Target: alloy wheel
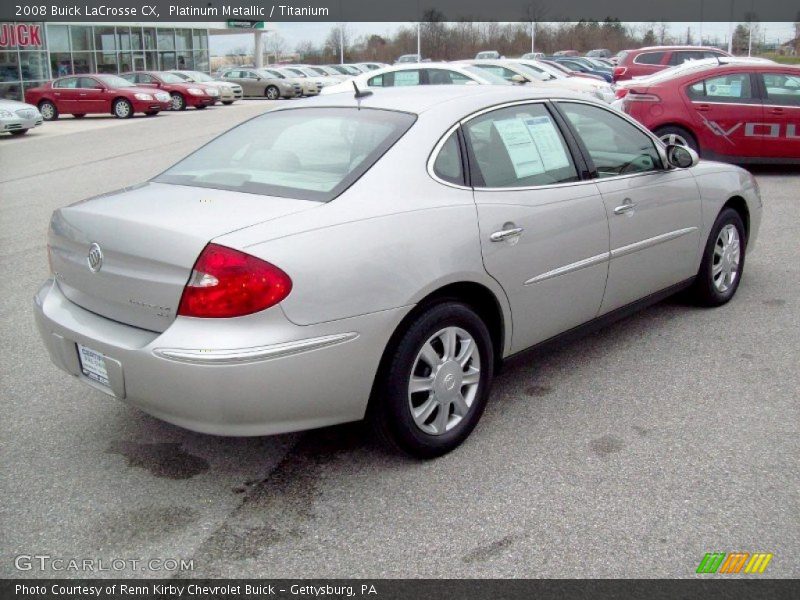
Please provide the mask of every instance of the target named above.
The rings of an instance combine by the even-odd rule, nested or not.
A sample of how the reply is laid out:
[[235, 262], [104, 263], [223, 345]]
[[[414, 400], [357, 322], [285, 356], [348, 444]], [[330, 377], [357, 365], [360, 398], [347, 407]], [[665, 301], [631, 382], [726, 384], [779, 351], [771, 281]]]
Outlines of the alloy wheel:
[[438, 331], [424, 343], [414, 362], [408, 385], [408, 405], [417, 428], [430, 435], [441, 435], [453, 429], [468, 413], [477, 395], [481, 374], [480, 355], [474, 337], [462, 328], [451, 326]]
[[714, 285], [720, 293], [726, 293], [735, 282], [738, 276], [741, 256], [741, 247], [739, 234], [737, 228], [732, 224], [727, 224], [719, 232], [715, 245], [711, 272]]
[[128, 103], [124, 101], [118, 101], [115, 107], [115, 113], [117, 117], [122, 118], [126, 118], [130, 113], [130, 107]]
[[687, 140], [682, 136], [678, 134], [674, 133], [670, 133], [660, 137], [661, 141], [662, 141], [667, 145], [679, 145], [687, 147], [691, 147]]
[[43, 103], [40, 108], [40, 112], [45, 120], [51, 120], [55, 113], [53, 104], [47, 103]]

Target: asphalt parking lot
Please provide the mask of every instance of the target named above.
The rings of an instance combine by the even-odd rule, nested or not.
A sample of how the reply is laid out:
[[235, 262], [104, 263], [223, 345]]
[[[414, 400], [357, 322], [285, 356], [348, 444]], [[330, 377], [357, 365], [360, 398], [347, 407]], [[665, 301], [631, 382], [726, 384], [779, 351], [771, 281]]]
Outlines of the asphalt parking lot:
[[0, 137], [0, 263], [2, 270], [0, 357], [0, 466], [2, 472], [0, 577], [119, 576], [161, 577], [175, 573], [140, 569], [87, 573], [15, 568], [15, 556], [32, 555], [82, 559], [191, 559], [194, 568], [181, 577], [692, 577], [705, 552], [773, 552], [768, 577], [800, 577], [800, 420], [798, 412], [800, 325], [800, 169], [757, 169], [765, 207], [760, 237], [734, 301], [718, 310], [700, 310], [674, 298], [583, 339], [551, 351], [514, 360], [499, 377], [482, 423], [463, 446], [442, 459], [423, 463], [388, 454], [366, 438], [359, 424], [290, 435], [241, 439], [196, 434], [159, 421], [91, 389], [52, 367], [34, 327], [31, 298], [47, 275], [45, 232], [52, 209], [151, 177], [217, 133], [265, 109], [267, 102], [255, 101], [224, 107], [124, 121], [99, 116], [49, 123], [21, 138]]

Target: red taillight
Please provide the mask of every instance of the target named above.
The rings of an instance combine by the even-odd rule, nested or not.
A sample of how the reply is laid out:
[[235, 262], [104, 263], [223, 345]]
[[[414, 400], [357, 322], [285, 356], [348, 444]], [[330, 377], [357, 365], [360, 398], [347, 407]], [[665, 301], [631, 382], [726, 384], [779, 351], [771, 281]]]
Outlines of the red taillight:
[[621, 87], [616, 89], [615, 93], [615, 97], [618, 99], [622, 99], [623, 98], [628, 94], [629, 90], [626, 88]]
[[184, 289], [177, 315], [193, 317], [214, 318], [225, 318], [243, 316], [260, 311], [275, 305], [287, 297], [292, 288], [292, 282], [288, 275], [276, 266], [255, 257], [233, 249], [214, 244], [208, 244], [196, 262], [189, 281]]
[[617, 79], [619, 77], [623, 75], [627, 72], [627, 67], [618, 66], [613, 69], [612, 75], [613, 79]]

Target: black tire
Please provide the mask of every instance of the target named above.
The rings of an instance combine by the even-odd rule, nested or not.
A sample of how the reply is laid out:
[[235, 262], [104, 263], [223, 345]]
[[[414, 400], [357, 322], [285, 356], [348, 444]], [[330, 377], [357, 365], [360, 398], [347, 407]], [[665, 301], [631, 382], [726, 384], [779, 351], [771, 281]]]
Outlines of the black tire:
[[[744, 268], [747, 243], [744, 224], [738, 212], [731, 208], [725, 208], [720, 213], [712, 228], [704, 250], [702, 262], [696, 278], [690, 291], [691, 298], [700, 306], [715, 307], [727, 303], [735, 294], [741, 280]], [[722, 291], [715, 285], [713, 272], [716, 261], [715, 251], [720, 233], [727, 225], [732, 225], [738, 233], [740, 253], [736, 277], [726, 290]]]
[[116, 118], [123, 119], [127, 119], [133, 117], [134, 111], [133, 106], [131, 102], [125, 99], [118, 99], [114, 101], [112, 108], [112, 113]]
[[222, 101], [222, 104], [227, 106], [233, 104], [234, 101]]
[[270, 85], [265, 89], [264, 96], [269, 100], [278, 100], [280, 97], [280, 92], [278, 88], [274, 85]]
[[[494, 352], [490, 334], [484, 322], [472, 308], [458, 301], [443, 301], [424, 308], [401, 332], [393, 337], [381, 363], [368, 410], [368, 419], [379, 440], [392, 450], [399, 450], [414, 457], [427, 459], [443, 455], [454, 449], [468, 437], [477, 424], [485, 408], [492, 383], [494, 363]], [[474, 397], [465, 415], [451, 428], [438, 435], [425, 432], [415, 423], [411, 410], [409, 387], [412, 370], [418, 367], [417, 357], [423, 346], [438, 332], [447, 327], [457, 327], [467, 332], [474, 339], [480, 362], [480, 377]], [[433, 422], [439, 409], [431, 414]]]
[[[665, 126], [656, 129], [654, 132], [656, 136], [666, 143], [676, 143], [687, 146], [699, 154], [700, 152], [699, 146], [696, 138], [693, 133], [688, 130], [678, 126]], [[676, 138], [673, 142], [667, 141], [672, 138]]]
[[24, 130], [19, 130], [11, 131], [10, 133], [15, 136], [21, 136], [27, 134], [29, 130], [27, 129], [22, 129]]
[[[38, 105], [39, 110], [43, 117], [44, 121], [53, 121], [59, 119], [59, 113], [57, 108], [55, 104], [48, 100], [42, 100]], [[51, 112], [48, 112], [48, 106], [50, 110], [51, 108]], [[46, 116], [46, 113], [51, 116]]]
[[186, 101], [185, 97], [181, 94], [177, 92], [173, 92], [171, 95], [171, 110], [182, 111], [186, 109]]
[[147, 116], [154, 116], [158, 114], [160, 112], [156, 110], [152, 110], [154, 111], [145, 111], [144, 115], [145, 114]]
[[207, 108], [207, 105], [197, 105], [195, 108], [198, 110], [202, 110]]
[[85, 117], [87, 115], [84, 113], [81, 113], [77, 114], [73, 114], [73, 117], [77, 119], [81, 119]]

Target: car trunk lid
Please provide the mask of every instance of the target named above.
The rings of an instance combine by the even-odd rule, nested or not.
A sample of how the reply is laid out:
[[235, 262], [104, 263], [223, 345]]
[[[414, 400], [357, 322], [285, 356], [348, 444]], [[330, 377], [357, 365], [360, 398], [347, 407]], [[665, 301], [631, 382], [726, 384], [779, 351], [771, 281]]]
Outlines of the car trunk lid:
[[157, 332], [164, 331], [174, 319], [182, 293], [197, 257], [211, 240], [221, 235], [307, 209], [320, 206], [318, 202], [153, 182], [97, 197], [58, 210], [53, 214], [48, 239], [51, 268], [62, 292], [75, 304], [113, 320]]

